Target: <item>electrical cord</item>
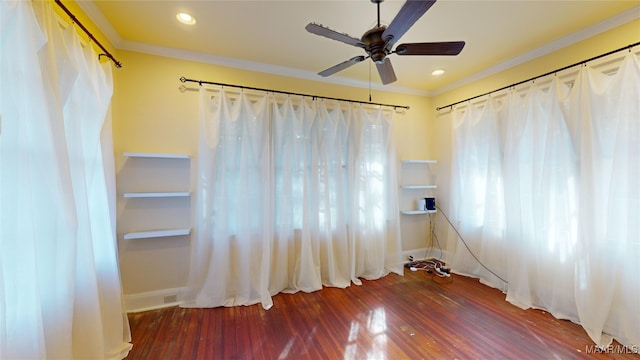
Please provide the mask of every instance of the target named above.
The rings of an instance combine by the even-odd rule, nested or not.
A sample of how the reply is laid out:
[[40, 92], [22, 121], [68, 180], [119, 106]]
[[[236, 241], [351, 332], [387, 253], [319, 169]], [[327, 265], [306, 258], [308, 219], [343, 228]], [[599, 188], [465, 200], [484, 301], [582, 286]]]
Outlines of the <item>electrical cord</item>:
[[[431, 280], [437, 284], [443, 285], [445, 284], [449, 284], [453, 283], [453, 277], [449, 276], [433, 276], [432, 275]], [[443, 279], [441, 280], [435, 280], [437, 279]]]
[[[450, 269], [444, 267], [442, 260], [443, 252], [436, 234], [435, 233], [436, 221], [435, 223], [433, 213], [429, 213], [429, 232], [432, 236], [429, 240], [429, 248], [425, 250], [424, 260], [414, 261], [413, 256], [408, 257], [410, 262], [404, 266], [414, 272], [419, 271], [425, 271], [428, 273], [432, 274], [431, 280], [439, 284], [449, 284], [453, 282], [453, 279], [450, 274]], [[438, 259], [430, 258], [430, 254], [434, 244], [433, 239], [436, 238], [436, 242], [439, 253]], [[435, 281], [435, 277], [442, 278], [450, 278], [449, 282]]]
[[[415, 272], [420, 271], [424, 271], [432, 275], [431, 280], [441, 285], [445, 284], [449, 284], [453, 283], [453, 279], [450, 274], [450, 269], [444, 267], [442, 262], [438, 260], [422, 260], [420, 261], [413, 261], [406, 265], [411, 271]], [[442, 278], [444, 279], [449, 278], [449, 281], [436, 281], [436, 278]]]
[[[408, 264], [408, 268], [412, 271], [417, 271], [421, 270], [426, 271], [429, 273], [433, 273], [438, 276], [443, 277], [450, 277], [450, 270], [443, 267], [441, 263], [437, 261], [423, 260], [425, 261], [419, 261]], [[431, 271], [432, 268], [435, 271]]]
[[471, 255], [482, 267], [502, 281], [506, 284], [508, 285], [508, 282], [498, 275], [493, 271], [483, 264], [473, 252], [468, 245], [456, 227], [455, 227], [446, 214], [440, 207], [436, 206], [436, 208], [445, 218], [449, 224], [453, 229], [457, 235]]
[[[432, 220], [434, 216], [431, 212], [429, 215], [430, 225], [430, 232], [432, 236], [431, 239], [431, 245], [433, 245], [433, 239], [437, 240], [436, 241], [436, 244], [440, 254], [439, 255], [438, 260], [441, 260], [443, 255], [443, 251], [441, 247], [439, 242], [439, 238], [437, 236], [435, 231], [436, 229], [436, 222]], [[425, 258], [429, 258], [426, 255]], [[433, 225], [430, 224], [434, 223], [433, 224]]]

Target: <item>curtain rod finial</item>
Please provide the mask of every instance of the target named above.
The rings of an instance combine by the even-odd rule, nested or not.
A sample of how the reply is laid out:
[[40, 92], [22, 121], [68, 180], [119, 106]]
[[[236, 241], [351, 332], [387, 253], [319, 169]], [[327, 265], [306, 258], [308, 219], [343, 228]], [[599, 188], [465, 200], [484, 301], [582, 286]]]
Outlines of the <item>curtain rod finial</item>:
[[120, 68], [122, 67], [122, 63], [118, 61], [112, 56], [109, 54], [103, 53], [99, 53], [98, 56], [99, 60], [104, 56], [110, 59], [113, 63], [116, 68]]

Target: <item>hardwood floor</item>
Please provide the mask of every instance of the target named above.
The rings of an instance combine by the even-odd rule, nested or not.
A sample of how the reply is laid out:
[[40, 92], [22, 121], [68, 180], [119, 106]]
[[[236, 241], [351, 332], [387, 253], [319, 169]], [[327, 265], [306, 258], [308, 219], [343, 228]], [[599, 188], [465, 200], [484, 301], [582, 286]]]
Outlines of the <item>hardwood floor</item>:
[[393, 274], [375, 281], [364, 281], [362, 286], [351, 286], [345, 289], [327, 288], [311, 293], [281, 294], [275, 295], [273, 309], [265, 310], [259, 305], [228, 308], [196, 309], [169, 308], [146, 312], [129, 314], [133, 347], [127, 359], [391, 359], [638, 359], [638, 354], [620, 353], [617, 342], [609, 353], [593, 353], [592, 342], [581, 327], [568, 321], [554, 319], [549, 313], [537, 310], [522, 310], [505, 301], [501, 292], [481, 284], [475, 279], [454, 275], [450, 278], [435, 277], [425, 272], [406, 272], [404, 277]]

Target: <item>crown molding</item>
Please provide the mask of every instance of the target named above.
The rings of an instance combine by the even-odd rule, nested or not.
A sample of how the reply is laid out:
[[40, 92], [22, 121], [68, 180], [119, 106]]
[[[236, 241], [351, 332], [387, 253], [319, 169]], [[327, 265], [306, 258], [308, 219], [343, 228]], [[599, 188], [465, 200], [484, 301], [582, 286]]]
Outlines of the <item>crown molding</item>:
[[372, 84], [367, 81], [356, 80], [338, 76], [319, 78], [317, 74], [313, 72], [256, 62], [225, 57], [204, 53], [164, 47], [125, 40], [120, 37], [92, 0], [76, 2], [80, 7], [111, 43], [117, 49], [139, 52], [148, 54], [229, 67], [314, 81], [318, 81], [338, 85], [420, 96], [433, 97], [509, 69], [592, 37], [640, 18], [640, 5], [618, 15], [547, 44], [522, 55], [518, 56], [450, 84], [431, 91], [390, 85]]
[[524, 54], [508, 60], [455, 82], [432, 91], [429, 96], [436, 96], [490, 76], [543, 56], [577, 43], [640, 18], [640, 5], [601, 22], [559, 39]]
[[427, 96], [430, 94], [423, 90], [411, 88], [378, 84], [370, 84], [369, 82], [350, 79], [338, 76], [333, 76], [329, 78], [320, 78], [315, 72], [250, 61], [220, 56], [206, 53], [170, 48], [138, 42], [123, 40], [119, 49], [130, 51], [166, 57], [234, 68], [301, 79], [335, 84], [345, 86], [363, 88], [389, 92], [400, 93], [423, 96]]
[[80, 7], [100, 30], [111, 44], [117, 49], [144, 53], [148, 54], [229, 67], [308, 80], [317, 81], [338, 85], [413, 95], [424, 96], [429, 96], [430, 92], [419, 89], [389, 85], [371, 84], [367, 81], [360, 81], [338, 76], [333, 76], [329, 78], [321, 78], [313, 72], [232, 58], [224, 57], [205, 53], [189, 51], [158, 46], [122, 39], [113, 27], [92, 0], [77, 1]]
[[111, 44], [118, 50], [123, 40], [118, 33], [112, 26], [106, 18], [92, 0], [85, 1], [76, 1], [76, 3], [84, 12], [98, 28]]

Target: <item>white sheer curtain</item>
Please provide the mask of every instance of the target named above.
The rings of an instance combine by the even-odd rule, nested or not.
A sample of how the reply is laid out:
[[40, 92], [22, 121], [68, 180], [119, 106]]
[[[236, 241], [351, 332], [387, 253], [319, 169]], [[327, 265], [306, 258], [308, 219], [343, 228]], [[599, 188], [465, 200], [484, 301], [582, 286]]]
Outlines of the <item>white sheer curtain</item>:
[[377, 279], [391, 272], [402, 273], [392, 113], [385, 113], [381, 108], [370, 112], [358, 105], [288, 97], [279, 104], [273, 95], [252, 96], [243, 92], [233, 96], [223, 89], [212, 100], [210, 90], [200, 87], [201, 116], [197, 204], [195, 219], [195, 243], [193, 247], [190, 278], [184, 307], [206, 307], [260, 304], [265, 308], [273, 306], [271, 296], [281, 292], [314, 291], [326, 286], [346, 287], [351, 283], [360, 284], [359, 278]]
[[580, 323], [598, 346], [608, 346], [613, 338], [632, 349], [640, 347], [640, 240], [640, 64], [635, 54], [628, 52], [614, 75], [608, 75], [588, 66], [582, 67], [570, 88], [555, 75], [547, 85], [532, 84], [523, 95], [513, 90], [500, 100], [491, 97], [481, 108], [471, 105], [453, 111], [454, 142], [451, 217], [469, 247], [486, 268], [480, 265], [455, 236], [448, 243], [453, 270], [480, 277], [483, 281], [506, 291], [507, 300], [523, 308], [544, 308], [557, 317]]
[[62, 359], [91, 358], [122, 359], [131, 349], [128, 322], [122, 306], [121, 289], [116, 255], [114, 203], [115, 187], [109, 109], [113, 86], [110, 64], [99, 64], [96, 53], [84, 46], [73, 27], [62, 28], [49, 2], [1, 1], [0, 5], [1, 27], [0, 188], [2, 201], [0, 207], [0, 359], [58, 358]]
[[[463, 113], [455, 112], [453, 121], [455, 129], [454, 134], [454, 144], [452, 162], [451, 193], [451, 219], [456, 221], [455, 225], [465, 236], [477, 240], [469, 244], [473, 253], [479, 255], [483, 264], [492, 269], [499, 269], [506, 259], [505, 240], [505, 212], [502, 187], [503, 183], [501, 153], [501, 145], [504, 140], [500, 131], [504, 116], [504, 109], [490, 99], [484, 109], [471, 107]], [[480, 263], [474, 260], [471, 253], [463, 251], [450, 251], [453, 257], [449, 261], [456, 265], [455, 270], [463, 274], [481, 274], [481, 280], [494, 284], [501, 274], [492, 274], [481, 267]], [[458, 244], [454, 241], [447, 241], [452, 247]]]

